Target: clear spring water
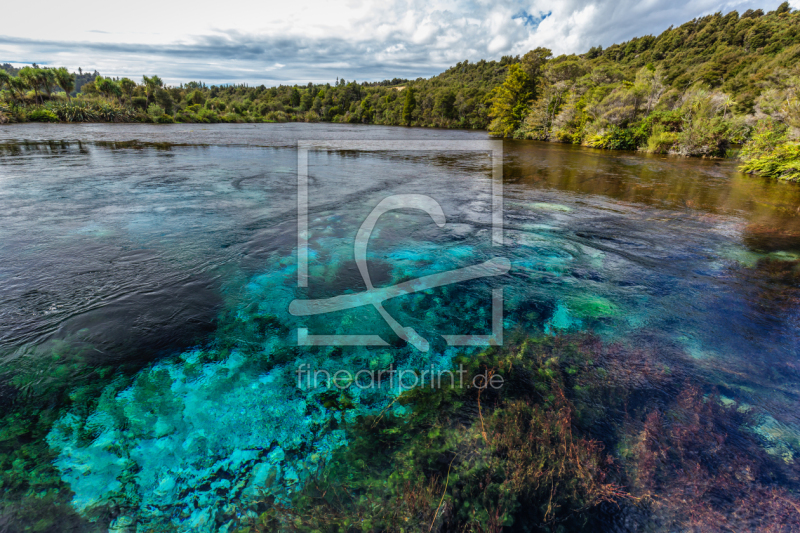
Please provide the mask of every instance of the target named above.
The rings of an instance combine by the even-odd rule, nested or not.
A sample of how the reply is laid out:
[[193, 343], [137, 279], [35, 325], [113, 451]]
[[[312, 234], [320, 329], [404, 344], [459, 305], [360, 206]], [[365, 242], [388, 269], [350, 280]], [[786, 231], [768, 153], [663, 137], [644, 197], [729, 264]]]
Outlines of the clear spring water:
[[[355, 409], [342, 411], [314, 400], [319, 388], [297, 384], [297, 366], [329, 370], [449, 368], [453, 356], [468, 349], [445, 346], [441, 334], [491, 333], [491, 288], [504, 287], [504, 330], [548, 333], [592, 330], [611, 343], [656, 343], [690, 353], [694, 364], [673, 371], [700, 374], [735, 400], [758, 408], [764, 445], [791, 462], [798, 451], [798, 303], [794, 289], [757, 268], [759, 258], [800, 259], [800, 188], [742, 176], [731, 162], [644, 156], [530, 142], [505, 142], [505, 247], [491, 247], [491, 168], [485, 154], [384, 152], [312, 152], [309, 158], [309, 289], [297, 289], [296, 146], [297, 139], [483, 140], [485, 133], [335, 125], [24, 125], [0, 128], [0, 338], [3, 454], [11, 468], [4, 475], [4, 523], [31, 520], [22, 510], [40, 505], [39, 514], [78, 513], [74, 528], [89, 529], [110, 520], [117, 530], [135, 526], [194, 531], [224, 531], [266, 492], [281, 497], [346, 441], [336, 421], [389, 406], [399, 389], [353, 390]], [[353, 257], [353, 238], [364, 217], [388, 194], [430, 195], [442, 205], [448, 225], [438, 229], [427, 215], [413, 211], [394, 212], [381, 218], [369, 246], [370, 272], [375, 286], [384, 286], [502, 256], [512, 260], [509, 274], [424, 291], [385, 302], [387, 312], [432, 342], [427, 354], [402, 344], [372, 307], [307, 318], [288, 314], [292, 299], [327, 297], [366, 289]], [[391, 346], [309, 350], [296, 347], [298, 326], [323, 334], [380, 334]], [[92, 513], [99, 507], [117, 509], [104, 519]]]

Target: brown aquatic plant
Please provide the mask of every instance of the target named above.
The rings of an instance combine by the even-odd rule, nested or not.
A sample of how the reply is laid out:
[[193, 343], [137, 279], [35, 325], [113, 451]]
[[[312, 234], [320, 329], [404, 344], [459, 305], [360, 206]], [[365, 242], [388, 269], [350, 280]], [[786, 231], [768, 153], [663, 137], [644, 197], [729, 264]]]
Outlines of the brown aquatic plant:
[[650, 411], [628, 442], [625, 461], [635, 493], [647, 493], [650, 497], [651, 514], [648, 518], [656, 530], [675, 530], [710, 533], [735, 531], [790, 532], [800, 531], [800, 499], [770, 479], [780, 469], [743, 427], [748, 415], [732, 407], [724, 407], [716, 394], [704, 395], [695, 385], [688, 385], [670, 408], [663, 413], [656, 410]]

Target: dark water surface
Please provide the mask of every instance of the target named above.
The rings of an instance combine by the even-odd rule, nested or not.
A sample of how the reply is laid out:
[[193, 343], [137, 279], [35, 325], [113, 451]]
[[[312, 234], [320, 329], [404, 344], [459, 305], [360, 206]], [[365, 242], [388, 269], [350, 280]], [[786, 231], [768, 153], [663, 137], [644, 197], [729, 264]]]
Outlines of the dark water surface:
[[[453, 131], [315, 124], [256, 125], [22, 125], [0, 128], [0, 340], [4, 511], [0, 526], [14, 532], [24, 525], [77, 530], [138, 524], [161, 530], [217, 531], [247, 517], [247, 502], [297, 485], [337, 447], [347, 444], [343, 431], [325, 421], [378, 412], [390, 405], [398, 390], [354, 391], [355, 408], [344, 414], [319, 406], [309, 388], [297, 387], [296, 370], [300, 363], [332, 372], [378, 366], [450, 368], [453, 357], [469, 349], [448, 347], [440, 335], [491, 334], [491, 289], [504, 287], [504, 331], [551, 335], [592, 332], [608, 345], [657, 347], [678, 356], [668, 362], [674, 375], [703, 380], [725, 402], [753, 415], [748, 431], [768, 455], [792, 469], [800, 448], [800, 323], [800, 188], [741, 175], [733, 162], [609, 152], [555, 144], [509, 141], [504, 142], [505, 246], [491, 246], [491, 165], [485, 153], [320, 151], [309, 154], [309, 288], [297, 288], [297, 140], [428, 140], [485, 140], [484, 132]], [[404, 296], [385, 302], [388, 313], [432, 343], [427, 354], [402, 344], [371, 306], [312, 317], [293, 317], [287, 310], [293, 298], [321, 298], [365, 290], [353, 256], [353, 237], [367, 214], [387, 195], [412, 193], [430, 196], [442, 206], [448, 225], [439, 229], [420, 211], [407, 210], [382, 216], [369, 244], [370, 274], [378, 287], [506, 256], [511, 261], [510, 273]], [[317, 334], [379, 334], [391, 345], [312, 351], [296, 348], [299, 327]], [[225, 510], [232, 500], [245, 503], [234, 513]], [[780, 481], [791, 492], [794, 480]]]

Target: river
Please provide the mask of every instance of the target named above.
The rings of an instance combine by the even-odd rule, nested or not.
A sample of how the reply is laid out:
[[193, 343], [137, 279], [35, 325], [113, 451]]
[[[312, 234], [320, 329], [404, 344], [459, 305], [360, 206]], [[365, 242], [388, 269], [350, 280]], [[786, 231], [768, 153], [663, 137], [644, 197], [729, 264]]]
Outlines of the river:
[[[100, 530], [140, 526], [188, 531], [218, 531], [261, 512], [249, 503], [298, 485], [338, 447], [348, 445], [345, 431], [329, 421], [392, 409], [397, 389], [355, 391], [347, 414], [318, 404], [313, 387], [298, 387], [298, 365], [335, 372], [379, 367], [447, 369], [459, 353], [477, 353], [482, 348], [449, 346], [443, 335], [491, 335], [498, 328], [491, 297], [500, 293], [503, 335], [588, 335], [628, 353], [634, 368], [654, 352], [677, 381], [700, 382], [707, 393], [749, 415], [745, 431], [777, 465], [773, 482], [791, 492], [799, 486], [791, 475], [800, 445], [800, 269], [800, 187], [740, 174], [735, 162], [646, 155], [527, 141], [496, 141], [503, 159], [502, 244], [496, 241], [497, 183], [492, 180], [492, 160], [485, 149], [459, 150], [487, 142], [484, 132], [325, 124], [137, 125], [23, 125], [0, 127], [0, 337], [4, 511], [0, 523], [14, 532], [38, 522], [44, 530]], [[442, 228], [412, 204], [379, 217], [366, 249], [372, 283], [379, 288], [504, 257], [511, 261], [508, 273], [425, 289], [384, 301], [386, 313], [427, 340], [427, 352], [401, 341], [374, 307], [364, 306], [312, 316], [295, 316], [288, 311], [291, 300], [330, 298], [367, 290], [352, 249], [357, 230], [376, 205], [393, 194], [435, 199], [447, 221]], [[298, 287], [298, 141], [350, 141], [345, 148], [307, 151], [308, 287]], [[298, 347], [298, 328], [312, 335], [380, 335], [386, 346]], [[665, 385], [661, 401], [666, 405], [681, 393]], [[594, 425], [585, 430], [601, 440], [608, 430]], [[607, 423], [623, 427], [626, 414], [619, 411]], [[621, 456], [616, 439], [607, 440], [609, 453]], [[375, 151], [373, 141], [393, 141]]]

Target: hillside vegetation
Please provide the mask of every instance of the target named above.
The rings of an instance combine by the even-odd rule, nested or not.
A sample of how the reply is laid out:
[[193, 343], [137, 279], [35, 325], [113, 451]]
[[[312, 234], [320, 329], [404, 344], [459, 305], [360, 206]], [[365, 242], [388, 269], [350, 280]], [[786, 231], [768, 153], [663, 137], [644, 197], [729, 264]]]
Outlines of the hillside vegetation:
[[[647, 35], [605, 48], [593, 47], [584, 54], [553, 56], [550, 50], [540, 47], [522, 56], [506, 56], [497, 61], [461, 62], [433, 78], [411, 80], [397, 79], [374, 83], [338, 80], [334, 83], [271, 87], [238, 85], [208, 86], [198, 81], [175, 87], [167, 87], [158, 76], [144, 76], [141, 81], [71, 73], [64, 69], [0, 66], [0, 123], [34, 121], [242, 122], [322, 121], [453, 128], [487, 129], [492, 135], [578, 144], [599, 148], [638, 150], [694, 156], [720, 157], [738, 155], [744, 160], [743, 170], [789, 180], [800, 180], [798, 137], [800, 114], [797, 91], [800, 74], [800, 14], [786, 3], [766, 14], [761, 10], [709, 15], [667, 30], [657, 36]], [[76, 93], [76, 75], [81, 85]]]
[[645, 36], [603, 50], [598, 46], [581, 55], [552, 57], [549, 50], [539, 48], [523, 56], [518, 64], [510, 65], [505, 81], [490, 94], [490, 132], [504, 136], [581, 144], [600, 148], [640, 150], [656, 153], [723, 157], [742, 144], [743, 170], [791, 180], [800, 178], [797, 141], [800, 116], [797, 89], [800, 76], [800, 15], [785, 3], [776, 10], [765, 15], [761, 10], [710, 15], [667, 30], [657, 37]]

